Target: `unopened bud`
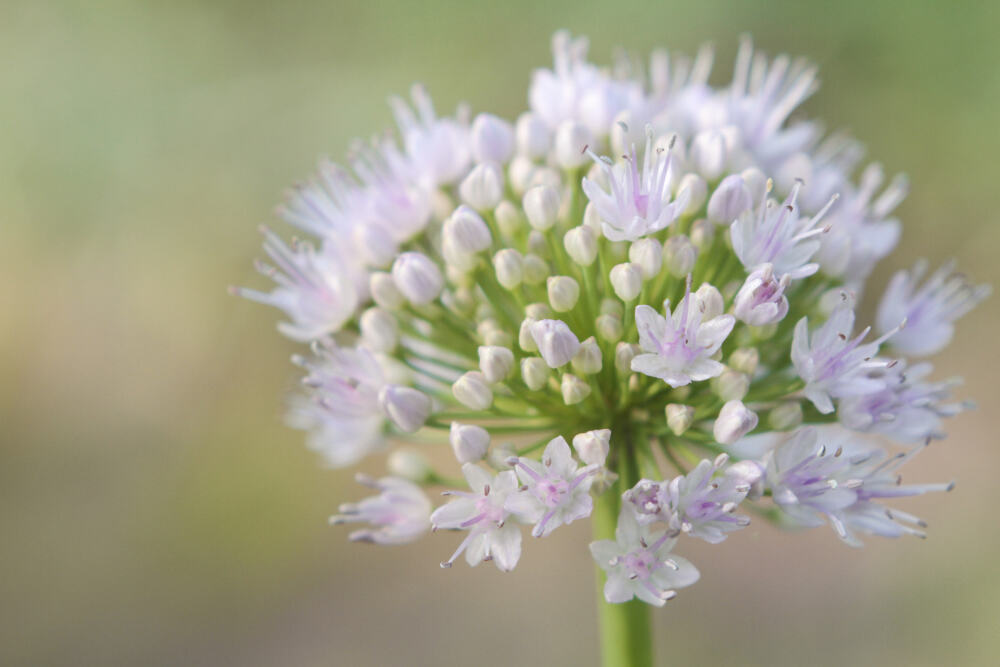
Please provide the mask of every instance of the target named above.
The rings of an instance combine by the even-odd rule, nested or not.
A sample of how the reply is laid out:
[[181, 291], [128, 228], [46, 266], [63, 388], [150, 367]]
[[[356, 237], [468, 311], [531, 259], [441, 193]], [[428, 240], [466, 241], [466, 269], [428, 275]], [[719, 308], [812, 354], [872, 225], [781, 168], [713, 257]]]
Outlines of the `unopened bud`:
[[594, 337], [592, 336], [582, 342], [579, 349], [572, 359], [572, 366], [575, 372], [581, 375], [588, 375], [600, 372], [602, 365], [602, 358], [601, 351]]
[[759, 353], [757, 349], [751, 347], [749, 348], [741, 348], [734, 351], [729, 357], [728, 363], [731, 368], [751, 376], [755, 373], [759, 363]]
[[686, 189], [689, 194], [688, 204], [682, 213], [688, 215], [693, 215], [697, 213], [705, 203], [707, 196], [707, 185], [704, 179], [700, 176], [694, 173], [687, 173], [681, 179], [677, 187], [677, 192], [680, 193]]
[[702, 321], [707, 321], [723, 314], [725, 305], [724, 299], [718, 289], [708, 283], [704, 283], [693, 293], [694, 304], [698, 307], [702, 314]]
[[563, 240], [564, 246], [571, 259], [577, 264], [584, 267], [592, 265], [597, 257], [598, 249], [597, 237], [591, 228], [584, 226], [578, 226], [567, 231]]
[[398, 324], [396, 318], [386, 310], [374, 306], [364, 311], [359, 319], [359, 327], [364, 345], [373, 352], [390, 352], [395, 348], [398, 341]]
[[603, 314], [596, 319], [595, 326], [597, 334], [601, 339], [608, 342], [615, 343], [619, 341], [623, 334], [623, 325], [621, 319], [610, 314]]
[[712, 379], [712, 387], [716, 394], [724, 401], [742, 400], [746, 395], [749, 389], [750, 380], [746, 374], [731, 369], [727, 369], [718, 376]]
[[548, 278], [547, 283], [547, 287], [549, 302], [555, 312], [566, 312], [572, 310], [575, 306], [579, 298], [580, 293], [580, 289], [576, 280], [568, 276], [553, 276]]
[[430, 398], [420, 391], [412, 388], [398, 385], [387, 385], [380, 390], [378, 397], [379, 405], [384, 415], [396, 426], [402, 431], [409, 433], [416, 431], [422, 427], [430, 413], [432, 404]]
[[537, 320], [531, 317], [526, 317], [521, 323], [518, 335], [518, 343], [520, 348], [527, 352], [533, 352], [539, 350], [533, 336], [531, 327]]
[[684, 277], [693, 270], [697, 259], [698, 250], [685, 235], [679, 235], [669, 238], [663, 245], [663, 261], [669, 273], [678, 278]]
[[650, 280], [659, 274], [663, 264], [663, 247], [660, 242], [652, 238], [643, 238], [632, 243], [629, 248], [629, 258], [632, 263], [638, 265], [645, 280]]
[[384, 272], [373, 272], [369, 278], [369, 288], [373, 301], [379, 306], [387, 310], [395, 310], [401, 307], [405, 303], [405, 299], [403, 295], [396, 286], [391, 274]]
[[751, 208], [753, 201], [751, 193], [740, 175], [731, 175], [724, 178], [713, 193], [708, 203], [707, 214], [709, 220], [714, 223], [727, 226], [733, 222], [744, 212]]
[[616, 295], [622, 300], [627, 302], [632, 301], [638, 297], [642, 287], [642, 274], [641, 269], [637, 264], [631, 263], [622, 263], [613, 267], [610, 272], [610, 280]]
[[514, 364], [514, 356], [512, 351], [504, 347], [494, 346], [481, 346], [478, 348], [480, 369], [487, 382], [494, 383], [503, 381], [512, 371]]
[[530, 158], [535, 159], [545, 157], [548, 152], [551, 141], [551, 133], [546, 123], [538, 116], [531, 112], [525, 112], [519, 116], [516, 125], [516, 138], [517, 148], [520, 153]]
[[419, 452], [412, 448], [402, 448], [394, 450], [388, 457], [386, 463], [389, 474], [419, 483], [425, 481], [432, 471], [425, 457]]
[[493, 258], [493, 263], [497, 280], [505, 289], [514, 289], [520, 284], [523, 278], [523, 259], [521, 255], [517, 250], [510, 248], [506, 248], [497, 252]]
[[519, 208], [509, 201], [505, 200], [499, 203], [495, 210], [495, 216], [497, 224], [501, 233], [508, 237], [513, 237], [520, 231], [524, 224], [524, 220]]
[[711, 130], [698, 133], [692, 140], [690, 154], [690, 163], [694, 165], [698, 173], [709, 181], [715, 181], [721, 174], [726, 164], [728, 157], [728, 151], [726, 139], [721, 132]]
[[593, 143], [592, 135], [586, 127], [571, 120], [566, 120], [557, 129], [555, 139], [555, 162], [564, 169], [572, 169], [582, 166], [591, 160], [585, 153], [586, 147]]
[[578, 434], [573, 437], [572, 444], [580, 460], [586, 465], [604, 465], [609, 452], [611, 432], [609, 429], [600, 429]]
[[703, 217], [693, 222], [689, 233], [689, 237], [692, 243], [699, 251], [703, 251], [712, 244], [715, 236], [715, 226]]
[[713, 426], [713, 435], [717, 442], [724, 445], [731, 445], [754, 429], [758, 423], [758, 416], [750, 410], [739, 400], [733, 400], [724, 404]]
[[510, 186], [512, 191], [519, 196], [523, 195], [532, 185], [533, 180], [538, 167], [530, 158], [524, 155], [515, 155], [509, 164], [507, 173]]
[[665, 413], [668, 427], [674, 435], [680, 436], [689, 429], [694, 420], [695, 410], [693, 407], [681, 404], [674, 403], [666, 404]]
[[456, 458], [461, 463], [474, 463], [483, 459], [486, 455], [490, 440], [489, 433], [483, 428], [475, 425], [461, 424], [457, 422], [452, 422], [450, 427], [449, 440]]
[[768, 424], [772, 430], [783, 431], [794, 429], [803, 422], [803, 412], [800, 402], [785, 402], [772, 409], [768, 417]]
[[768, 178], [761, 170], [755, 167], [751, 167], [740, 173], [741, 177], [751, 196], [752, 207], [755, 208], [763, 204], [768, 190]]
[[[474, 210], [468, 206], [462, 205], [444, 222], [442, 233], [444, 240], [450, 242], [455, 249], [461, 252], [471, 254], [477, 253], [490, 247], [492, 240], [489, 228], [480, 215]], [[484, 208], [493, 208], [492, 204]]]
[[499, 204], [502, 199], [504, 190], [503, 174], [498, 164], [491, 162], [485, 162], [475, 166], [463, 180], [459, 186], [459, 193], [462, 200], [477, 211], [486, 211], [491, 210]]
[[552, 311], [548, 304], [541, 302], [535, 302], [525, 306], [525, 312], [527, 316], [536, 320], [548, 319], [552, 315]]
[[590, 385], [576, 376], [565, 372], [562, 378], [561, 385], [561, 394], [566, 405], [573, 405], [581, 402], [589, 396], [591, 389]]
[[596, 207], [593, 203], [588, 202], [584, 210], [583, 221], [583, 226], [588, 228], [599, 238], [602, 234], [602, 221], [599, 213]]
[[434, 301], [440, 293], [444, 285], [443, 276], [435, 263], [420, 252], [405, 252], [398, 256], [393, 264], [391, 273], [396, 286], [406, 299], [415, 305], [423, 305]]
[[525, 194], [523, 200], [523, 207], [529, 224], [536, 230], [543, 231], [552, 227], [556, 223], [560, 205], [560, 199], [558, 191], [553, 187], [545, 185], [541, 185], [530, 188]]
[[530, 285], [539, 285], [544, 282], [550, 273], [549, 265], [546, 261], [537, 255], [533, 254], [527, 254], [524, 258], [523, 268], [524, 272], [524, 282]]
[[514, 150], [514, 130], [508, 122], [492, 114], [480, 113], [472, 123], [470, 142], [473, 159], [478, 163], [494, 162], [499, 164], [507, 162]]
[[493, 403], [493, 394], [483, 374], [477, 371], [469, 371], [462, 375], [452, 386], [452, 393], [458, 401], [467, 407], [474, 410], [485, 410]]
[[626, 374], [631, 372], [631, 364], [634, 357], [638, 355], [640, 351], [639, 345], [628, 343], [623, 341], [617, 344], [615, 352], [615, 368], [619, 374]]
[[558, 368], [569, 362], [580, 348], [580, 341], [564, 322], [560, 320], [547, 319], [532, 323], [530, 329], [531, 334], [542, 357], [551, 368]]
[[545, 386], [551, 374], [551, 370], [543, 359], [539, 357], [528, 357], [521, 360], [520, 365], [522, 379], [527, 387], [532, 390], [538, 390]]

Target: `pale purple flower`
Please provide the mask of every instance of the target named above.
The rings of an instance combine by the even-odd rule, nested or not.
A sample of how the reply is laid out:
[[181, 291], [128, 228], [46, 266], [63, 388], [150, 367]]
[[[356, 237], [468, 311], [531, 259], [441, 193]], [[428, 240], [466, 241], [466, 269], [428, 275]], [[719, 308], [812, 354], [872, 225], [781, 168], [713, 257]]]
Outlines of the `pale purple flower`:
[[526, 522], [535, 524], [531, 534], [535, 537], [544, 537], [560, 526], [590, 515], [593, 508], [593, 500], [589, 493], [593, 478], [601, 465], [588, 465], [581, 468], [573, 458], [568, 444], [561, 435], [548, 442], [540, 461], [519, 457], [511, 457], [507, 463], [515, 468], [524, 487], [507, 497], [506, 508]]
[[666, 601], [676, 596], [676, 589], [689, 586], [696, 582], [700, 575], [696, 568], [687, 560], [670, 553], [677, 540], [674, 534], [655, 525], [641, 526], [631, 511], [624, 507], [619, 516], [615, 533], [615, 540], [603, 540], [592, 542], [590, 548], [592, 555], [607, 577], [604, 589], [605, 599], [610, 603], [624, 603], [636, 597], [643, 601], [656, 606], [663, 606]]
[[412, 166], [400, 152], [395, 143], [387, 138], [370, 147], [360, 147], [351, 165], [361, 182], [368, 189], [370, 205], [367, 218], [386, 231], [398, 244], [407, 241], [426, 227], [431, 215], [431, 204], [429, 192], [417, 184]]
[[461, 116], [465, 115], [461, 109], [457, 119], [437, 117], [430, 97], [422, 86], [416, 85], [412, 88], [411, 95], [415, 108], [411, 109], [403, 100], [393, 97], [390, 101], [400, 130], [414, 180], [426, 189], [431, 190], [439, 186], [453, 183], [464, 174], [471, 161], [470, 137], [467, 122]]
[[639, 334], [639, 344], [644, 353], [636, 356], [631, 363], [631, 370], [662, 379], [673, 387], [683, 386], [695, 381], [702, 381], [721, 374], [725, 367], [711, 358], [718, 350], [733, 328], [736, 319], [731, 315], [721, 315], [702, 322], [703, 313], [690, 293], [690, 278], [687, 293], [672, 314], [669, 305], [665, 303], [665, 317], [661, 316], [652, 308], [646, 305], [636, 306], [635, 319]]
[[373, 496], [356, 503], [346, 503], [339, 506], [339, 514], [331, 517], [330, 522], [335, 525], [359, 522], [372, 524], [372, 528], [353, 531], [349, 536], [350, 541], [391, 545], [412, 542], [426, 533], [431, 526], [430, 519], [432, 506], [430, 500], [419, 486], [407, 480], [396, 477], [386, 477], [376, 480], [359, 473], [355, 478], [359, 483], [379, 491], [379, 495]]
[[629, 156], [625, 156], [624, 163], [615, 166], [591, 152], [591, 156], [602, 169], [610, 187], [610, 192], [588, 178], [582, 180], [582, 190], [596, 208], [601, 219], [604, 235], [611, 241], [633, 241], [666, 228], [680, 215], [687, 206], [689, 192], [686, 188], [671, 202], [671, 151], [654, 148], [651, 129], [647, 137], [643, 163], [640, 168], [634, 144]]
[[871, 377], [871, 371], [885, 368], [893, 362], [875, 358], [881, 343], [894, 334], [898, 328], [868, 343], [862, 343], [870, 330], [870, 326], [851, 339], [855, 317], [853, 305], [846, 299], [835, 308], [826, 322], [810, 334], [808, 327], [808, 318], [803, 318], [795, 325], [791, 353], [791, 358], [799, 377], [807, 383], [802, 392], [821, 413], [828, 414], [834, 411], [832, 399], [863, 395], [879, 391], [884, 386], [882, 381]]
[[468, 534], [450, 558], [440, 565], [447, 568], [464, 552], [468, 565], [473, 566], [490, 559], [502, 571], [511, 571], [517, 564], [521, 551], [521, 530], [515, 521], [508, 521], [512, 514], [505, 508], [506, 499], [518, 488], [517, 477], [513, 471], [503, 471], [492, 477], [480, 467], [471, 463], [465, 463], [461, 470], [473, 492], [450, 491], [445, 494], [454, 497], [450, 502], [434, 511], [430, 518], [434, 530], [443, 529], [469, 530]]
[[819, 212], [811, 217], [801, 217], [795, 201], [802, 184], [797, 182], [784, 202], [779, 207], [775, 200], [768, 198], [755, 210], [746, 210], [729, 228], [734, 251], [747, 271], [752, 271], [766, 264], [773, 264], [773, 271], [779, 274], [788, 274], [791, 279], [804, 278], [816, 272], [820, 266], [809, 261], [820, 247], [818, 236], [827, 230], [818, 224], [837, 198], [832, 198]]
[[938, 352], [950, 342], [954, 332], [954, 322], [968, 312], [992, 292], [990, 285], [971, 285], [965, 276], [956, 272], [954, 262], [947, 262], [921, 284], [928, 267], [927, 261], [920, 261], [909, 271], [900, 271], [891, 280], [882, 298], [876, 320], [880, 332], [890, 331], [901, 320], [906, 319], [906, 327], [893, 337], [891, 344], [894, 351], [904, 355], [925, 356]]
[[790, 283], [791, 278], [787, 273], [778, 278], [774, 274], [773, 265], [765, 264], [750, 273], [735, 297], [733, 313], [736, 318], [752, 326], [763, 326], [781, 321], [787, 314], [789, 307], [788, 300], [784, 293]]

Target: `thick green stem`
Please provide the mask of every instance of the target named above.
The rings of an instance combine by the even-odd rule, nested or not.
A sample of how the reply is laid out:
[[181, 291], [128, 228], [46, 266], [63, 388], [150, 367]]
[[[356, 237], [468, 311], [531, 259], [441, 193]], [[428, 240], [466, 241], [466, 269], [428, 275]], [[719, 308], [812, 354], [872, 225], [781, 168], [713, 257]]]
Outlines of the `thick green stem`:
[[[597, 567], [597, 599], [600, 630], [602, 667], [651, 667], [653, 663], [653, 652], [649, 605], [636, 599], [622, 604], [610, 604], [604, 599], [603, 590], [606, 578], [603, 569]], [[612, 443], [612, 448], [618, 455], [612, 464], [619, 475], [619, 481], [596, 499], [593, 515], [593, 531], [595, 540], [606, 539], [614, 540], [620, 504], [621, 493], [632, 486], [638, 479], [635, 444], [626, 427], [621, 433], [621, 439]]]

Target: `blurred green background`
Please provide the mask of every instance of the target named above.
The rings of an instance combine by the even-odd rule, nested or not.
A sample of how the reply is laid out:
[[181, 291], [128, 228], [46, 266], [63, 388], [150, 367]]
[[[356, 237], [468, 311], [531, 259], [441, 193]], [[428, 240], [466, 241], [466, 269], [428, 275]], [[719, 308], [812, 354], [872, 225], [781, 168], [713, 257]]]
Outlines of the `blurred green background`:
[[[994, 2], [659, 2], [425, 3], [336, 2], [4, 2], [0, 8], [0, 405], [0, 665], [411, 665], [594, 664], [596, 644], [588, 528], [581, 524], [529, 547], [515, 574], [503, 576], [491, 567], [438, 569], [455, 544], [446, 535], [394, 550], [352, 545], [324, 522], [339, 502], [361, 496], [347, 472], [326, 470], [279, 417], [284, 394], [297, 377], [287, 358], [294, 348], [273, 330], [278, 313], [227, 296], [226, 284], [258, 284], [249, 267], [260, 242], [255, 226], [268, 221], [284, 187], [309, 173], [319, 155], [341, 156], [352, 136], [369, 136], [392, 122], [384, 98], [421, 79], [444, 111], [461, 101], [511, 118], [524, 108], [530, 70], [550, 63], [549, 35], [560, 26], [591, 35], [593, 58], [606, 63], [615, 44], [644, 53], [658, 44], [692, 52], [705, 39], [718, 45], [717, 76], [728, 78], [739, 32], [749, 31], [764, 50], [806, 55], [821, 64], [823, 87], [806, 109], [866, 141], [873, 157], [912, 176], [913, 192], [902, 207], [906, 239], [875, 280], [923, 255], [936, 262], [955, 256], [979, 280], [1000, 284], [997, 165], [1000, 148], [1000, 15]], [[1000, 301], [995, 297], [961, 323], [955, 346], [937, 359], [941, 375], [964, 374], [963, 396], [977, 398], [981, 408], [950, 423], [951, 439], [927, 450], [908, 472], [910, 481], [958, 480], [956, 492], [905, 505], [931, 522], [929, 541], [871, 539], [863, 552], [842, 546], [830, 530], [790, 536], [758, 523], [720, 546], [685, 544], [704, 579], [657, 615], [661, 656], [671, 664], [842, 665], [994, 665], [1000, 646], [1000, 537], [996, 515], [996, 336]]]

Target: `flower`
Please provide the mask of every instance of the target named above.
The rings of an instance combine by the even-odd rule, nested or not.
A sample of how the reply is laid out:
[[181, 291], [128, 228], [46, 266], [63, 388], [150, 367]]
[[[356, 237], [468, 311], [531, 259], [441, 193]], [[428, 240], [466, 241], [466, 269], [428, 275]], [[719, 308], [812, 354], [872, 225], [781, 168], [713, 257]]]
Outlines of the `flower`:
[[359, 522], [374, 524], [375, 528], [357, 530], [350, 533], [349, 540], [357, 542], [367, 542], [386, 545], [412, 542], [421, 537], [430, 528], [431, 502], [419, 486], [408, 480], [396, 477], [386, 477], [376, 480], [359, 473], [355, 478], [359, 483], [379, 491], [379, 495], [367, 498], [358, 503], [346, 503], [339, 507], [339, 514], [331, 517], [330, 522], [335, 525]]
[[[455, 182], [462, 176], [471, 159], [468, 127], [462, 119], [437, 118], [430, 96], [422, 86], [416, 85], [410, 90], [415, 109], [411, 109], [403, 100], [394, 97], [390, 100], [403, 140], [412, 176], [423, 188], [430, 190], [437, 186]], [[460, 109], [459, 116], [465, 115]]]
[[775, 278], [772, 264], [765, 264], [750, 273], [738, 292], [734, 301], [734, 314], [737, 319], [753, 326], [763, 326], [781, 321], [788, 312], [789, 302], [784, 293], [791, 281], [789, 273], [779, 279]]
[[450, 491], [446, 494], [455, 497], [430, 515], [430, 521], [434, 530], [443, 529], [469, 530], [469, 533], [449, 559], [440, 565], [444, 568], [450, 567], [464, 551], [468, 565], [474, 566], [491, 559], [499, 570], [509, 572], [515, 567], [520, 557], [521, 549], [521, 532], [516, 522], [507, 522], [511, 514], [505, 507], [506, 499], [517, 489], [517, 477], [512, 471], [504, 471], [491, 478], [483, 469], [473, 463], [464, 463], [461, 470], [473, 492]]
[[618, 519], [614, 540], [603, 540], [591, 542], [590, 549], [595, 561], [608, 574], [604, 589], [605, 599], [611, 603], [624, 603], [636, 597], [643, 601], [656, 606], [663, 606], [666, 601], [676, 596], [676, 589], [692, 585], [701, 575], [689, 561], [670, 553], [677, 540], [667, 531], [657, 531], [651, 526], [641, 526], [630, 511], [623, 509]]

